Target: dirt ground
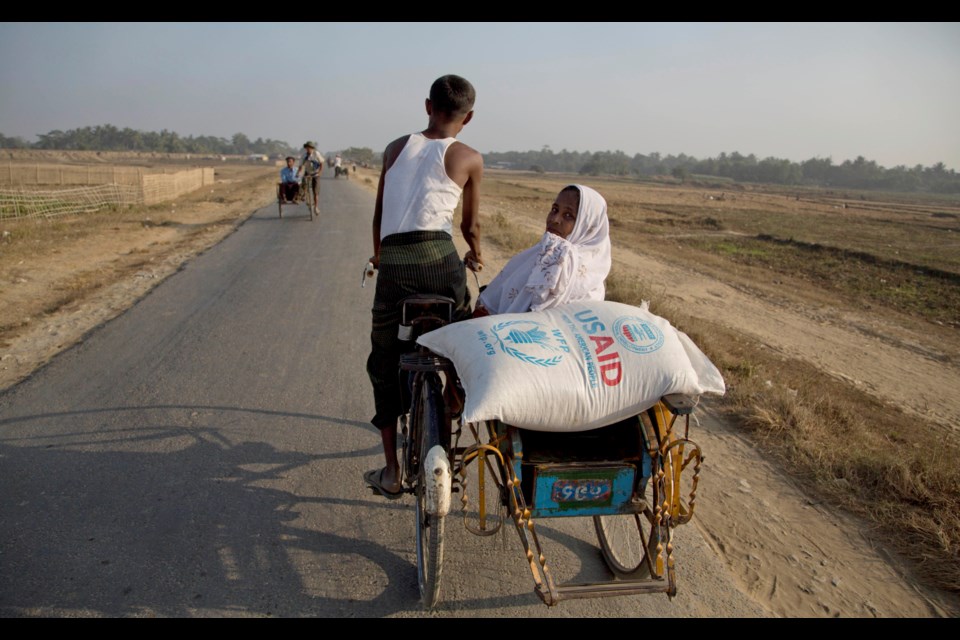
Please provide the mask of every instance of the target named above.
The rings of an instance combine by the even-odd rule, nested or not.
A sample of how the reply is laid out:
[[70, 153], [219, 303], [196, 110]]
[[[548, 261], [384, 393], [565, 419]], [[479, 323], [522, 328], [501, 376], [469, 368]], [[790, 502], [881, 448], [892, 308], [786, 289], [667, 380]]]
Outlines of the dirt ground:
[[[956, 596], [922, 586], [902, 561], [875, 543], [866, 524], [808, 498], [797, 484], [761, 455], [750, 441], [720, 420], [708, 401], [692, 436], [705, 452], [695, 525], [725, 561], [738, 586], [779, 617], [956, 617], [960, 612]], [[163, 210], [163, 224], [154, 224], [161, 212], [145, 213], [140, 225], [128, 225], [61, 245], [54, 255], [26, 255], [12, 265], [0, 255], [0, 318], [21, 316], [19, 325], [0, 345], [0, 389], [13, 385], [94, 328], [122, 312], [194, 256], [224, 238], [254, 210], [274, 200], [272, 172], [260, 168], [219, 176], [213, 190], [184, 197]], [[895, 326], [878, 317], [849, 315], [811, 301], [804, 303], [778, 294], [773, 284], [728, 282], [651, 257], [635, 254], [621, 247], [614, 250], [615, 261], [675, 284], [662, 294], [675, 297], [689, 309], [711, 314], [720, 322], [745, 330], [776, 351], [806, 359], [920, 415], [939, 417], [946, 425], [960, 425], [960, 400], [955, 369], [943, 365], [960, 361], [957, 341]], [[51, 312], [42, 311], [80, 273], [98, 273], [104, 284]], [[482, 284], [489, 282], [510, 256], [485, 245]], [[351, 183], [374, 191], [377, 173], [360, 171], [350, 177]], [[496, 211], [496, 202], [482, 209], [486, 215]], [[682, 558], [678, 563], [682, 588]]]

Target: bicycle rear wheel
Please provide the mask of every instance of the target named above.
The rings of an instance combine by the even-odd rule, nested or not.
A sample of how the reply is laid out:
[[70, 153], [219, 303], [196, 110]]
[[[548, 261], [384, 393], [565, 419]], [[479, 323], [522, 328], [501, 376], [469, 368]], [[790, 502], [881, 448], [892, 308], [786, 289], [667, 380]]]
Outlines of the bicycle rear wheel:
[[425, 460], [430, 449], [438, 443], [443, 410], [438, 377], [428, 374], [423, 377], [415, 407], [411, 414], [411, 419], [417, 423], [413, 425], [412, 433], [419, 434], [418, 455], [419, 467], [416, 490], [416, 546], [418, 583], [423, 605], [428, 608], [434, 607], [439, 600], [444, 536], [444, 517], [429, 513], [427, 509], [426, 484], [430, 479], [426, 478]]
[[602, 554], [607, 565], [617, 576], [628, 578], [641, 578], [649, 575], [651, 563], [655, 568], [655, 561], [658, 551], [658, 540], [668, 534], [667, 526], [658, 527], [647, 514], [624, 514], [622, 515], [594, 516], [593, 519]]
[[[675, 455], [669, 446], [664, 447], [672, 453], [664, 456], [658, 456], [653, 465], [653, 477], [647, 479], [642, 496], [645, 506], [641, 513], [604, 516], [594, 516], [593, 520], [603, 556], [609, 568], [619, 577], [640, 578], [651, 575], [658, 578], [664, 576], [664, 562], [657, 562], [667, 557], [659, 551], [665, 551], [671, 539], [671, 527], [677, 523], [669, 514], [672, 502]], [[665, 437], [668, 443], [673, 443], [677, 437], [670, 430]], [[659, 470], [663, 471], [663, 479], [658, 481], [656, 477]]]

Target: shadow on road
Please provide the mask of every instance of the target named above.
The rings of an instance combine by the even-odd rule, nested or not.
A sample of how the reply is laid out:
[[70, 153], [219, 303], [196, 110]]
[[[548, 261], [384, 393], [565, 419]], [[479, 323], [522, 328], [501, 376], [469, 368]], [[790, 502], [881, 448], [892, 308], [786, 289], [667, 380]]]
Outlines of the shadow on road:
[[[373, 507], [409, 512], [409, 505], [384, 505], [381, 501], [357, 499], [363, 488], [314, 471], [333, 461], [378, 454], [379, 444], [368, 449], [312, 454], [284, 451], [262, 441], [235, 442], [229, 425], [237, 413], [280, 418], [296, 418], [373, 430], [370, 424], [331, 417], [226, 407], [165, 405], [83, 410], [0, 419], [2, 472], [0, 613], [5, 616], [312, 616], [380, 616], [419, 609], [415, 577], [407, 549], [403, 555], [363, 538], [364, 516]], [[324, 531], [325, 513], [335, 509], [357, 513], [336, 531]], [[49, 434], [20, 437], [10, 434], [12, 425], [58, 425]], [[185, 419], [143, 427], [123, 419], [158, 413]], [[188, 417], [213, 413], [223, 424], [193, 427]], [[279, 490], [276, 485], [291, 486], [297, 490]]]

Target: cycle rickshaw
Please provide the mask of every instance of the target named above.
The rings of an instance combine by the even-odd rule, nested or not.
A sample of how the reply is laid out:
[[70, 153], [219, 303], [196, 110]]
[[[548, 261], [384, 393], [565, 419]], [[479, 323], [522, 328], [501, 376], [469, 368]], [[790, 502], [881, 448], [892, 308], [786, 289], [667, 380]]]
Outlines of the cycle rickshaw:
[[282, 218], [283, 212], [284, 205], [297, 205], [306, 203], [309, 213], [310, 220], [313, 221], [317, 213], [314, 208], [313, 203], [312, 185], [313, 181], [308, 179], [303, 179], [300, 184], [300, 188], [296, 197], [292, 200], [286, 198], [281, 182], [277, 184], [278, 217]]
[[[424, 606], [432, 607], [439, 601], [445, 520], [452, 510], [452, 496], [458, 493], [467, 530], [483, 537], [497, 532], [509, 517], [517, 531], [540, 599], [549, 607], [567, 599], [651, 593], [677, 594], [671, 531], [693, 517], [702, 452], [689, 437], [689, 422], [696, 398], [680, 395], [664, 396], [652, 407], [631, 418], [600, 428], [582, 432], [552, 433], [520, 429], [498, 421], [452, 424], [444, 404], [443, 383], [454, 384], [457, 376], [452, 362], [415, 343], [417, 336], [451, 322], [455, 302], [442, 296], [416, 295], [402, 301], [401, 339], [410, 341], [411, 350], [402, 356], [400, 366], [411, 410], [401, 418], [403, 487], [416, 498], [416, 552], [419, 589]], [[614, 577], [602, 582], [557, 584], [534, 525], [539, 519], [556, 517], [591, 517], [601, 555]], [[475, 464], [476, 499], [467, 481], [467, 468]]]

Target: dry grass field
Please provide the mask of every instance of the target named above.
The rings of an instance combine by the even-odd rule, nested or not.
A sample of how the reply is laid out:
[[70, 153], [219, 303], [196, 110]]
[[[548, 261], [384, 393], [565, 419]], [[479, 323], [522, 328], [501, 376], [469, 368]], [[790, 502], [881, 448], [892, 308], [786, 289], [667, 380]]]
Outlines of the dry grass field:
[[[960, 204], [957, 200], [801, 189], [765, 189], [730, 184], [718, 187], [487, 170], [481, 200], [484, 246], [505, 257], [536, 242], [555, 194], [566, 184], [580, 181], [597, 189], [608, 199], [615, 267], [608, 281], [608, 298], [634, 304], [649, 299], [651, 309], [691, 336], [725, 375], [728, 393], [713, 404], [757, 448], [831, 508], [850, 512], [872, 523], [872, 533], [911, 559], [927, 583], [960, 594], [960, 311]], [[190, 258], [226, 236], [254, 210], [274, 200], [275, 167], [225, 163], [218, 167], [215, 186], [168, 203], [45, 220], [0, 221], [0, 389], [14, 384], [92, 328], [118, 314]], [[360, 169], [349, 182], [375, 190], [378, 172]]]

